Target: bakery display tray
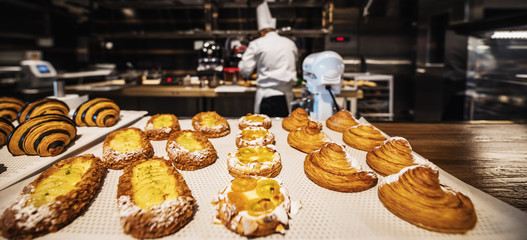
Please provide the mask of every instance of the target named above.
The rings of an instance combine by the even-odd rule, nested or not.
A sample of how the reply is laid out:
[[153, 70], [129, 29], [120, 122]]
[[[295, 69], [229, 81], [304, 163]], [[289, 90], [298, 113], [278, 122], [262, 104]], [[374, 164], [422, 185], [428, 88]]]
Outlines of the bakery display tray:
[[[306, 154], [294, 149], [287, 144], [287, 132], [281, 128], [281, 120], [273, 120], [273, 127], [269, 130], [275, 134], [277, 151], [281, 154], [283, 168], [277, 178], [281, 179], [290, 193], [293, 201], [301, 201], [302, 207], [297, 215], [293, 216], [289, 228], [285, 234], [273, 234], [260, 239], [445, 239], [524, 239], [527, 235], [527, 214], [460, 181], [446, 172], [440, 170], [440, 182], [470, 197], [475, 207], [478, 218], [475, 228], [465, 234], [449, 234], [430, 231], [415, 226], [395, 216], [384, 207], [377, 197], [377, 186], [359, 193], [345, 193], [328, 190], [317, 185], [307, 178], [303, 169], [303, 162]], [[192, 220], [177, 232], [163, 238], [170, 239], [248, 239], [230, 231], [222, 225], [213, 224], [213, 219], [216, 214], [214, 206], [210, 203], [215, 195], [229, 183], [232, 179], [227, 170], [227, 154], [236, 149], [235, 138], [239, 132], [237, 120], [229, 120], [232, 133], [222, 138], [210, 139], [218, 153], [218, 161], [207, 167], [194, 171], [180, 171], [197, 201], [197, 206]], [[133, 239], [124, 233], [120, 224], [116, 200], [118, 180], [122, 170], [109, 170], [100, 191], [84, 213], [70, 224], [57, 232], [44, 235], [41, 239]], [[37, 177], [33, 176], [6, 189], [0, 191], [0, 213], [13, 203], [23, 187]], [[346, 147], [346, 151], [357, 160], [363, 169], [370, 169], [365, 160], [366, 152]], [[156, 156], [166, 157], [165, 141], [152, 141]], [[102, 153], [102, 141], [77, 154], [90, 153], [100, 157]], [[334, 142], [343, 144], [341, 133], [324, 128], [323, 131], [329, 135]], [[192, 129], [190, 120], [180, 120], [181, 129]], [[132, 125], [144, 130], [148, 116]], [[384, 177], [379, 176], [379, 183]]]
[[92, 143], [100, 138], [105, 137], [107, 133], [131, 124], [147, 114], [147, 111], [138, 111], [122, 110], [120, 113], [120, 119], [114, 126], [106, 128], [86, 127], [77, 127], [77, 138], [59, 155], [50, 157], [30, 156], [29, 155], [13, 156], [8, 150], [7, 145], [0, 148], [0, 163], [6, 171], [0, 172], [0, 190], [5, 188], [14, 183], [38, 171], [48, 167], [52, 164], [59, 160], [67, 157], [74, 156], [84, 150], [83, 148]]

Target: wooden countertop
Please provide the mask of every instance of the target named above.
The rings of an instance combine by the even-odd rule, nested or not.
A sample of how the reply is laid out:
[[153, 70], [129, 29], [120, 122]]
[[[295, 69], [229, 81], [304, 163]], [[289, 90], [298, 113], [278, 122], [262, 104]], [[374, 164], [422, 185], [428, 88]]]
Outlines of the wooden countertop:
[[469, 123], [374, 123], [374, 125], [391, 136], [400, 136], [406, 138], [410, 143], [414, 151], [425, 157], [444, 170], [462, 181], [522, 210], [527, 212], [527, 124], [516, 124], [504, 122], [473, 122]]

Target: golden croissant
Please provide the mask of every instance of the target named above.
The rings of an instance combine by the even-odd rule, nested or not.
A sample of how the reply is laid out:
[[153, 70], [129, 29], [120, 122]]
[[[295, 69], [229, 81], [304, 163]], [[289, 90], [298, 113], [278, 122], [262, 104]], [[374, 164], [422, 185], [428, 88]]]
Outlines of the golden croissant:
[[417, 226], [434, 231], [452, 233], [463, 233], [473, 229], [477, 221], [476, 213], [472, 202], [468, 197], [447, 187], [440, 184], [438, 171], [426, 166], [417, 165], [405, 168], [398, 173], [387, 177], [379, 184], [378, 193], [379, 199], [388, 210], [400, 218]]
[[346, 154], [344, 146], [334, 143], [330, 143], [319, 150], [309, 153], [306, 157], [304, 163], [304, 170], [308, 178], [320, 186], [332, 190], [343, 192], [357, 192], [366, 190], [376, 185], [378, 180], [376, 174], [372, 171], [364, 171], [352, 161], [351, 157]]
[[371, 150], [375, 147], [380, 145], [387, 139], [381, 132], [371, 125], [360, 124], [346, 129], [343, 133], [343, 141], [349, 146], [360, 150], [367, 151]]
[[306, 153], [309, 153], [313, 151], [317, 150], [321, 148], [331, 141], [328, 135], [321, 131], [322, 124], [314, 121], [309, 121], [305, 126], [298, 130], [293, 131], [288, 134], [287, 143], [294, 148]]
[[338, 132], [342, 132], [348, 128], [359, 124], [355, 118], [353, 116], [350, 111], [346, 110], [342, 110], [329, 117], [326, 121], [326, 126], [330, 129]]
[[293, 131], [297, 130], [308, 123], [310, 121], [308, 113], [304, 109], [300, 108], [297, 108], [287, 117], [282, 120], [282, 126], [285, 130], [290, 132]]
[[397, 173], [402, 169], [409, 166], [420, 164], [427, 164], [424, 162], [420, 163], [418, 159], [412, 154], [412, 149], [408, 141], [401, 137], [392, 137], [379, 146], [374, 148], [367, 153], [366, 157], [366, 161], [369, 166], [374, 170], [384, 176], [385, 176]]

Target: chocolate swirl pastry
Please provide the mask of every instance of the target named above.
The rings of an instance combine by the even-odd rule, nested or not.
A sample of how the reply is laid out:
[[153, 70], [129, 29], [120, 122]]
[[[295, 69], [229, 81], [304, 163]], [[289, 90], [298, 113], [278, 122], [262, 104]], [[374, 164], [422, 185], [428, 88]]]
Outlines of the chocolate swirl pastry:
[[10, 135], [8, 141], [8, 149], [11, 154], [15, 156], [20, 155], [54, 156], [62, 153], [69, 143], [75, 139], [77, 132], [76, 126], [71, 119], [63, 115], [52, 114], [48, 115], [42, 115], [30, 119], [17, 126]]
[[78, 126], [99, 127], [110, 127], [116, 124], [120, 117], [120, 108], [115, 102], [110, 99], [104, 98], [96, 98], [85, 102], [78, 107], [73, 115], [73, 119]]
[[477, 216], [473, 204], [469, 198], [461, 193], [453, 190], [446, 186], [440, 184], [438, 171], [425, 166], [417, 165], [405, 168], [398, 173], [387, 177], [379, 184], [378, 193], [379, 199], [388, 210], [402, 219], [417, 226], [434, 231], [452, 233], [464, 233], [474, 228], [477, 221]]
[[410, 166], [419, 164], [418, 161], [419, 161], [412, 153], [412, 149], [408, 141], [401, 137], [392, 137], [384, 142], [383, 144], [374, 148], [367, 153], [366, 157], [366, 161], [369, 166], [374, 170], [384, 176], [385, 176], [397, 173], [404, 168]]
[[124, 168], [123, 174], [120, 176], [118, 186], [117, 199], [121, 224], [125, 233], [139, 239], [148, 238], [155, 238], [165, 236], [174, 233], [190, 221], [194, 212], [195, 200], [182, 175], [167, 161], [161, 158], [153, 157], [155, 158], [145, 159], [135, 162]]
[[323, 125], [314, 121], [309, 121], [305, 126], [298, 130], [293, 131], [288, 134], [287, 142], [290, 146], [303, 152], [308, 153], [317, 150], [321, 148], [331, 141], [328, 135], [321, 131]]
[[342, 132], [348, 128], [359, 124], [355, 118], [353, 116], [350, 111], [346, 110], [342, 110], [329, 117], [326, 121], [326, 126], [330, 129], [338, 132]]
[[25, 106], [19, 113], [18, 118], [19, 123], [22, 123], [27, 120], [34, 117], [47, 114], [56, 114], [61, 115], [68, 116], [69, 112], [69, 107], [63, 102], [59, 100], [53, 99], [43, 99], [33, 102]]
[[47, 233], [57, 231], [74, 220], [87, 207], [89, 202], [94, 198], [100, 186], [106, 172], [106, 170], [98, 158], [91, 154], [83, 155], [61, 160], [46, 170], [35, 180], [23, 188], [15, 203], [5, 210], [0, 219], [0, 231], [3, 237], [17, 239], [28, 239], [43, 235]]
[[290, 132], [293, 131], [297, 130], [304, 126], [310, 121], [308, 113], [302, 108], [297, 108], [287, 117], [282, 120], [282, 126], [285, 130]]
[[357, 192], [369, 189], [377, 184], [378, 179], [374, 172], [370, 171], [361, 170], [355, 160], [345, 152], [344, 146], [334, 143], [330, 143], [322, 148], [307, 155], [304, 162], [304, 170], [308, 178], [318, 185], [331, 190], [343, 192]]
[[0, 118], [4, 118], [12, 122], [16, 120], [19, 113], [22, 110], [26, 104], [21, 100], [16, 98], [10, 97], [0, 97]]
[[343, 141], [349, 146], [360, 150], [367, 151], [372, 149], [377, 146], [381, 145], [387, 138], [378, 130], [371, 125], [358, 124], [360, 125], [353, 126], [347, 129], [343, 133]]
[[10, 121], [4, 118], [0, 118], [0, 147], [6, 144], [8, 139], [8, 137], [15, 127], [13, 125]]

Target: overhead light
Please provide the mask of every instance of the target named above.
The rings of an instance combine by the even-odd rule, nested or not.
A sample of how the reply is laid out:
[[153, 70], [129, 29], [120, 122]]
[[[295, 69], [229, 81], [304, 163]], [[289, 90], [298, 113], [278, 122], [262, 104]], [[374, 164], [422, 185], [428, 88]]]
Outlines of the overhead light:
[[134, 18], [136, 14], [135, 15], [135, 10], [131, 8], [125, 8], [121, 9], [121, 10], [124, 16], [131, 18]]
[[494, 39], [527, 39], [527, 31], [496, 31], [492, 34], [491, 38]]

